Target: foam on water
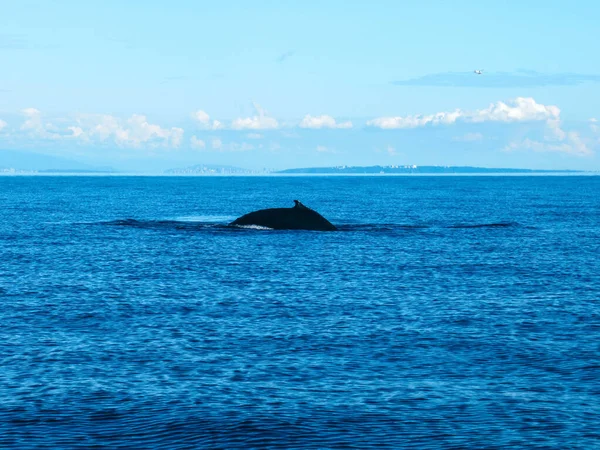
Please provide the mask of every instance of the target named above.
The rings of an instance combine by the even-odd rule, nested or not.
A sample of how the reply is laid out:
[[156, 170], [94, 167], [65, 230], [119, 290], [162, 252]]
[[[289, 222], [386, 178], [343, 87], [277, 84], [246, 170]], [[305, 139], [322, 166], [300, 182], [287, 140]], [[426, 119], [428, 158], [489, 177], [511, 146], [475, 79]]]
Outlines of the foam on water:
[[235, 225], [232, 227], [238, 228], [252, 230], [272, 230], [272, 228], [264, 226], [258, 225]]

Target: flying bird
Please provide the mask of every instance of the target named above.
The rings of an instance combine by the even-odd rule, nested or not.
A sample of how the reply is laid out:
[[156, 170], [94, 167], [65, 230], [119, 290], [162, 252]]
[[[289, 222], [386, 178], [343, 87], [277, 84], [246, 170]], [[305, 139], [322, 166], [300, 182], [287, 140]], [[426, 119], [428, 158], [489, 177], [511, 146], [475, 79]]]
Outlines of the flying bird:
[[482, 69], [480, 70], [474, 70], [474, 73], [480, 75], [484, 72], [483, 71]]

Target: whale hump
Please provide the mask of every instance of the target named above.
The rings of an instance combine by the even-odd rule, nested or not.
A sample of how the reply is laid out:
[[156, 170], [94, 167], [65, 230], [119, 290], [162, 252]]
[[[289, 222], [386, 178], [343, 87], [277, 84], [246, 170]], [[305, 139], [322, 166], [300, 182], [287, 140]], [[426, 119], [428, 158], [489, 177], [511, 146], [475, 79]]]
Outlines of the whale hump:
[[338, 229], [320, 214], [304, 205], [298, 200], [294, 200], [294, 206], [290, 208], [274, 208], [255, 211], [242, 216], [230, 223], [230, 225], [239, 226], [255, 225], [280, 230], [304, 230], [327, 231], [334, 231]]

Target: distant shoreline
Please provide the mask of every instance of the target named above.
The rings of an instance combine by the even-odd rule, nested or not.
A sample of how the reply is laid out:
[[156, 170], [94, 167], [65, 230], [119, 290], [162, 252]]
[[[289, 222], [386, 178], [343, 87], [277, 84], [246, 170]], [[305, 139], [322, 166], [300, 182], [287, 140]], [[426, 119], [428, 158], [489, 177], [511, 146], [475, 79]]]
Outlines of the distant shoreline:
[[578, 173], [583, 172], [578, 170], [556, 170], [534, 169], [510, 168], [491, 168], [472, 166], [443, 166], [393, 165], [383, 166], [379, 165], [369, 166], [344, 166], [337, 166], [288, 169], [278, 171], [278, 173], [315, 174], [390, 174], [398, 175], [431, 174], [523, 174], [546, 173]]
[[171, 177], [273, 177], [292, 176], [296, 177], [317, 176], [321, 177], [326, 176], [434, 176], [555, 176], [598, 175], [600, 171], [527, 169], [521, 168], [492, 168], [473, 166], [392, 165], [354, 166], [343, 165], [335, 166], [292, 168], [277, 170], [272, 168], [252, 169], [230, 166], [198, 164], [182, 168], [175, 168], [159, 171], [137, 172], [119, 171], [114, 169], [98, 168], [81, 169], [35, 168], [0, 167], [0, 176], [86, 176], [90, 177], [141, 176]]
[[96, 173], [92, 172], [88, 173], [83, 172], [29, 173], [0, 173], [0, 177], [10, 178], [11, 177], [150, 177], [173, 178], [203, 178], [220, 177], [224, 178], [231, 177], [270, 177], [274, 178], [291, 177], [380, 177], [384, 178], [395, 177], [507, 177], [548, 177], [599, 176], [600, 172], [569, 171], [553, 172], [499, 172], [445, 173], [332, 173], [264, 173], [254, 174], [250, 173], [232, 174], [175, 174], [153, 173]]

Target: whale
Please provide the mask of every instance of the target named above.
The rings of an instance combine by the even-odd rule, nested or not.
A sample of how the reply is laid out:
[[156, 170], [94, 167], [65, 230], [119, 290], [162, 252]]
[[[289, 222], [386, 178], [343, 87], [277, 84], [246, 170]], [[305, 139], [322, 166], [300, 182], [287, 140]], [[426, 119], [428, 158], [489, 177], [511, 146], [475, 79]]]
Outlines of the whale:
[[307, 207], [297, 200], [294, 200], [294, 206], [290, 208], [274, 208], [258, 210], [244, 215], [238, 218], [229, 224], [231, 226], [259, 226], [277, 230], [303, 230], [326, 231], [334, 231], [338, 229], [319, 213]]

